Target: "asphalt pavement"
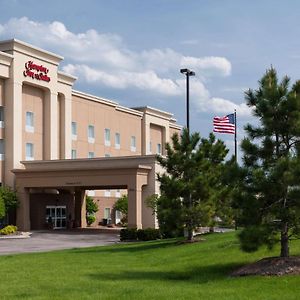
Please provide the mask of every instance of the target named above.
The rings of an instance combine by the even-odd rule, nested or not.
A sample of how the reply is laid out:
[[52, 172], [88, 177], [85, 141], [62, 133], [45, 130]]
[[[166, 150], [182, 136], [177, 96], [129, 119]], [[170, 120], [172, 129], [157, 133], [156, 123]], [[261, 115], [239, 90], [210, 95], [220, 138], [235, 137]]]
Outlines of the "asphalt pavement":
[[14, 238], [0, 239], [0, 255], [14, 254], [19, 253], [42, 252], [57, 250], [88, 247], [109, 245], [119, 243], [119, 231], [106, 231], [96, 230], [86, 231], [82, 231], [33, 231], [29, 238]]

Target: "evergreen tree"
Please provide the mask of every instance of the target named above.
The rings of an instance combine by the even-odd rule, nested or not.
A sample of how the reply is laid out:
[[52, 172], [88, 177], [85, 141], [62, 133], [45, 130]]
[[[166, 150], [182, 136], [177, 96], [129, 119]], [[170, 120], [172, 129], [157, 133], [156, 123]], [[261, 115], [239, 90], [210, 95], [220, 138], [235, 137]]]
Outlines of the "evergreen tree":
[[161, 229], [168, 228], [178, 232], [184, 227], [188, 230], [188, 240], [193, 240], [193, 230], [198, 227], [208, 225], [215, 213], [216, 209], [216, 204], [214, 200], [218, 198], [222, 193], [222, 189], [220, 183], [220, 177], [224, 166], [223, 161], [228, 152], [223, 142], [216, 139], [212, 133], [208, 139], [200, 138], [200, 134], [196, 133], [189, 135], [188, 129], [184, 129], [180, 137], [176, 133], [172, 138], [172, 145], [166, 144], [166, 157], [158, 156], [157, 159], [161, 166], [165, 168], [166, 173], [158, 175], [158, 179], [161, 185], [161, 196], [157, 202], [157, 214]]
[[248, 90], [245, 94], [247, 105], [253, 109], [254, 114], [258, 119], [258, 126], [248, 124], [245, 128], [247, 136], [242, 142], [241, 146], [244, 153], [243, 161], [244, 165], [237, 173], [239, 178], [235, 198], [235, 204], [239, 211], [239, 223], [245, 226], [240, 235], [242, 249], [249, 251], [256, 251], [260, 245], [266, 244], [271, 247], [277, 242], [281, 242], [281, 257], [289, 257], [289, 241], [293, 235], [299, 237], [300, 215], [300, 100], [300, 81], [297, 81], [290, 89], [290, 79], [286, 76], [279, 83], [275, 69], [271, 67], [265, 74], [259, 82], [258, 90]]

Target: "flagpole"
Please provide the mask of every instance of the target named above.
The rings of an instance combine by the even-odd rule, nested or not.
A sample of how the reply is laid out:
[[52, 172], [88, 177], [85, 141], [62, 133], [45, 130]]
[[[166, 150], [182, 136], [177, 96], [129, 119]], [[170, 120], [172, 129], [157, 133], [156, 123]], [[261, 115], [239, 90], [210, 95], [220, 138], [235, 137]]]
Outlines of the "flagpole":
[[234, 110], [234, 114], [235, 130], [234, 140], [235, 144], [235, 160], [237, 163], [237, 122], [236, 109]]

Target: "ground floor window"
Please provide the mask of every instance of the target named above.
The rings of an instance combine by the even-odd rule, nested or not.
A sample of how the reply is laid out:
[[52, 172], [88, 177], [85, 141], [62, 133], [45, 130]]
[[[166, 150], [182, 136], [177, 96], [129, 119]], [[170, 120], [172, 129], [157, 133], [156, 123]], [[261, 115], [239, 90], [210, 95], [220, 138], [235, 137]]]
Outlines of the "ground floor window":
[[51, 224], [52, 222], [54, 230], [55, 229], [62, 229], [66, 228], [66, 206], [46, 206], [46, 223]]
[[111, 217], [110, 208], [105, 208], [104, 211], [104, 218], [107, 219], [111, 219]]

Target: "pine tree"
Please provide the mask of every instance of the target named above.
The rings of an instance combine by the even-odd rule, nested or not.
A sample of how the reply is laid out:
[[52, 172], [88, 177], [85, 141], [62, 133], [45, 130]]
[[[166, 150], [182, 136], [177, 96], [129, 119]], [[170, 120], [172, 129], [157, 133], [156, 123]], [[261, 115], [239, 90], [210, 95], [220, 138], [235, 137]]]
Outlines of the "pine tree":
[[242, 142], [241, 146], [244, 153], [243, 160], [244, 165], [239, 171], [238, 189], [235, 195], [235, 203], [239, 211], [239, 223], [245, 226], [240, 235], [241, 247], [246, 251], [256, 251], [260, 245], [266, 244], [271, 247], [280, 240], [281, 248], [281, 257], [289, 257], [289, 241], [293, 236], [299, 237], [300, 221], [300, 113], [300, 81], [297, 81], [290, 89], [290, 79], [285, 77], [279, 83], [275, 69], [271, 67], [265, 74], [259, 82], [258, 90], [248, 90], [245, 94], [247, 105], [253, 109], [254, 116], [258, 119], [258, 126], [248, 124], [245, 128], [247, 136]]
[[179, 139], [178, 135], [175, 134], [172, 138], [172, 147], [169, 143], [166, 146], [167, 157], [158, 156], [158, 161], [166, 170], [165, 174], [158, 175], [158, 179], [161, 185], [161, 196], [158, 201], [158, 206], [157, 211], [158, 215], [158, 219], [162, 228], [173, 228], [177, 231], [184, 226], [188, 232], [188, 240], [193, 240], [193, 230], [198, 227], [208, 225], [215, 213], [217, 204], [213, 201], [217, 198], [216, 194], [221, 193], [220, 180], [224, 159], [228, 152], [223, 142], [216, 139], [212, 133], [208, 139], [200, 138], [200, 134], [196, 133], [189, 135], [188, 129], [184, 129]]

